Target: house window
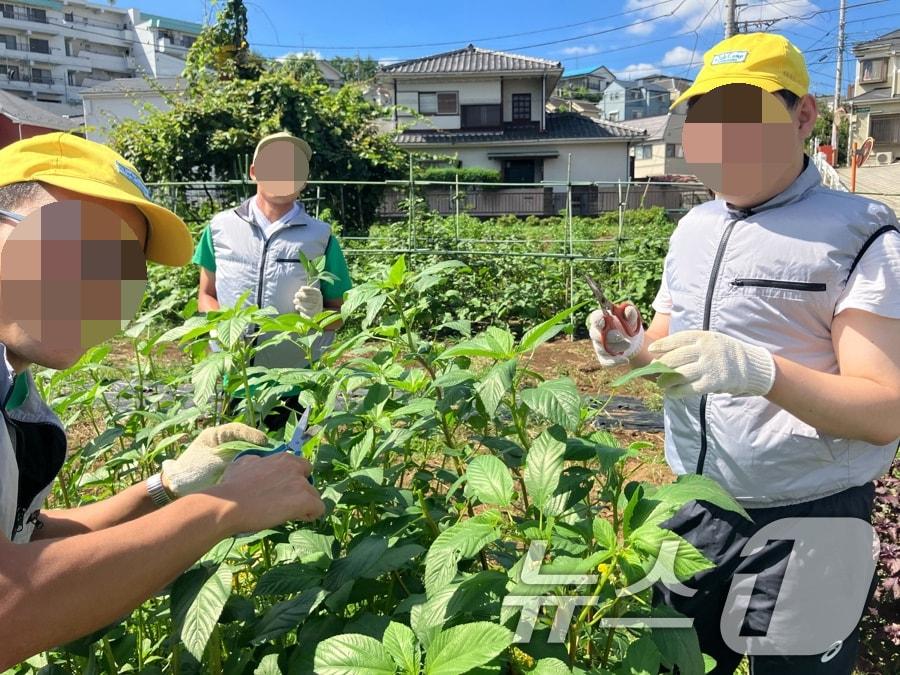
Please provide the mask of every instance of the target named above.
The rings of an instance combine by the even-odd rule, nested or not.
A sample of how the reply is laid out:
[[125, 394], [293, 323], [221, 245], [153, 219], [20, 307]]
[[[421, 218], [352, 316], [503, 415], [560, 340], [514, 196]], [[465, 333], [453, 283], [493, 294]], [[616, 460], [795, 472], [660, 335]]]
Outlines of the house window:
[[0, 65], [0, 75], [5, 75], [9, 81], [15, 81], [19, 80], [19, 73], [18, 66], [12, 65]]
[[684, 158], [683, 146], [680, 144], [666, 144], [666, 158]]
[[502, 106], [498, 104], [489, 104], [485, 105], [465, 105], [461, 106], [461, 111], [462, 115], [461, 124], [461, 128], [496, 128], [501, 126], [502, 122]]
[[637, 147], [636, 154], [636, 158], [643, 160], [648, 160], [653, 158], [653, 150], [652, 145], [642, 145]]
[[32, 78], [31, 82], [46, 84], [52, 84], [52, 79], [50, 70], [46, 69], [36, 68], [32, 68], [31, 73]]
[[420, 92], [418, 100], [419, 111], [421, 114], [436, 115], [454, 115], [459, 114], [458, 105], [458, 92]]
[[870, 59], [862, 61], [861, 66], [861, 83], [885, 81], [886, 77], [887, 65], [888, 59], [886, 58]]
[[879, 144], [900, 144], [900, 115], [892, 115], [890, 116], [873, 116], [871, 119], [870, 133], [875, 142], [877, 148]]
[[512, 95], [512, 121], [531, 121], [531, 93], [516, 93]]
[[64, 15], [64, 21], [69, 23], [73, 23], [74, 21], [74, 13], [70, 11], [71, 12], [65, 12]]
[[618, 121], [619, 115], [619, 111], [610, 111], [607, 115], [607, 119], [610, 121]]
[[38, 9], [29, 7], [27, 10], [27, 17], [29, 21], [41, 23], [47, 23], [46, 10], [42, 9]]
[[47, 54], [50, 54], [50, 44], [48, 40], [31, 38], [29, 42], [29, 50], [32, 52]]
[[11, 19], [14, 18], [14, 10], [13, 5], [5, 3], [0, 3], [0, 14], [5, 18]]
[[505, 160], [503, 163], [503, 182], [510, 183], [534, 183], [536, 174], [536, 159], [516, 159], [514, 160]]
[[0, 35], [0, 44], [4, 45], [7, 49], [12, 50], [16, 50], [16, 40], [15, 36], [9, 35]]

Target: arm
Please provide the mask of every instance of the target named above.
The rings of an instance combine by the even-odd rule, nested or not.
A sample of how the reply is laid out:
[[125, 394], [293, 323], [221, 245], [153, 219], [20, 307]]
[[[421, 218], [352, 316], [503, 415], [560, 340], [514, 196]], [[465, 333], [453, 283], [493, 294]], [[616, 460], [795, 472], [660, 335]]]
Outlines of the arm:
[[[324, 299], [324, 305], [325, 309], [331, 310], [339, 313], [344, 300], [335, 298], [337, 299]], [[336, 331], [343, 326], [343, 319], [338, 318], [327, 326], [327, 330], [332, 331]]]
[[832, 436], [859, 439], [878, 445], [885, 445], [900, 439], [900, 319], [884, 318], [863, 310], [849, 309], [837, 314], [832, 325], [832, 336], [840, 370], [840, 375], [823, 373], [775, 356], [776, 379], [767, 398], [810, 425]]
[[61, 509], [42, 512], [40, 519], [42, 526], [34, 531], [32, 540], [42, 540], [55, 539], [102, 530], [122, 524], [153, 512], [156, 508], [149, 496], [144, 481], [126, 489], [111, 498], [84, 506], [70, 509]]
[[208, 270], [204, 267], [200, 267], [200, 278], [198, 292], [198, 311], [203, 312], [214, 311], [220, 308], [216, 292], [216, 277], [215, 273]]
[[[69, 641], [113, 622], [163, 587], [224, 537], [240, 532], [275, 526], [287, 520], [311, 520], [321, 515], [325, 507], [307, 479], [310, 469], [308, 462], [287, 453], [265, 458], [248, 457], [230, 466], [220, 484], [203, 492], [189, 495], [142, 517], [97, 532], [16, 545], [0, 536], [0, 672], [38, 652]], [[267, 491], [259, 491], [257, 485], [267, 485]]]

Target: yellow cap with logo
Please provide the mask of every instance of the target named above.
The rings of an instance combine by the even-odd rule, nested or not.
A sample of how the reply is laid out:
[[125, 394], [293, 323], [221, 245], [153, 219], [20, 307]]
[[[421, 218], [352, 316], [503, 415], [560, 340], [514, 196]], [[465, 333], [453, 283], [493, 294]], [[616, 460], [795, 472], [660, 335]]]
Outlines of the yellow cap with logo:
[[808, 93], [809, 77], [804, 58], [799, 49], [783, 36], [770, 33], [749, 33], [735, 35], [720, 42], [705, 53], [703, 66], [692, 85], [673, 102], [669, 109], [692, 97], [707, 93], [718, 87], [729, 84], [750, 84], [771, 93], [785, 89], [801, 97]]
[[191, 234], [182, 219], [169, 210], [150, 201], [150, 193], [133, 165], [108, 147], [69, 133], [53, 132], [22, 140], [0, 149], [0, 186], [29, 181], [38, 181], [92, 197], [133, 205], [139, 209], [148, 220], [149, 226], [146, 254], [149, 260], [169, 266], [181, 266], [190, 262], [193, 246]]

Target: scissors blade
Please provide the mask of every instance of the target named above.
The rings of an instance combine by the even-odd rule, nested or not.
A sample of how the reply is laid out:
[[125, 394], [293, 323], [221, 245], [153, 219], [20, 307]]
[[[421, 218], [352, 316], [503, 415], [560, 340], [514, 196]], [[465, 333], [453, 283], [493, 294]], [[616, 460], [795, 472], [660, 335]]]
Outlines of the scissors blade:
[[311, 408], [307, 407], [304, 411], [299, 420], [291, 438], [287, 445], [291, 452], [298, 455], [302, 453], [303, 439], [308, 428], [308, 421]]
[[596, 299], [605, 313], [611, 313], [613, 309], [613, 305], [608, 299], [603, 291], [601, 286], [591, 277], [589, 275], [585, 275], [585, 279]]

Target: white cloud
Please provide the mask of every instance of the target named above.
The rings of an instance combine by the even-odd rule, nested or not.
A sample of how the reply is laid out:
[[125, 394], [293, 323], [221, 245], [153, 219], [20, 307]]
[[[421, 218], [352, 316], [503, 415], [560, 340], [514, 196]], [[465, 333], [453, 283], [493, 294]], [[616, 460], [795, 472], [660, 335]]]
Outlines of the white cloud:
[[651, 75], [659, 72], [658, 67], [653, 64], [647, 63], [638, 63], [636, 64], [631, 64], [622, 69], [618, 69], [614, 70], [616, 77], [626, 80], [631, 80]]
[[309, 50], [307, 51], [298, 51], [285, 54], [276, 58], [277, 61], [284, 61], [291, 57], [295, 57], [299, 58], [310, 57], [318, 60], [322, 60], [325, 58], [323, 54], [316, 50]]
[[634, 35], [648, 35], [654, 31], [655, 27], [653, 22], [636, 21], [625, 28], [627, 33]]
[[694, 64], [702, 61], [702, 54], [699, 55], [686, 47], [678, 46], [666, 52], [659, 65], [666, 66], [674, 66], [685, 67], [693, 60]]
[[567, 47], [561, 50], [564, 55], [573, 57], [584, 56], [598, 53], [599, 49], [594, 45], [589, 45], [585, 46], [577, 46]]
[[392, 64], [400, 62], [401, 60], [400, 58], [391, 56], [392, 57], [383, 57], [378, 59], [378, 64], [382, 66], [392, 65]]

